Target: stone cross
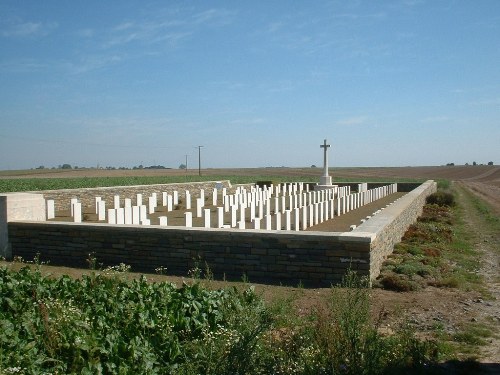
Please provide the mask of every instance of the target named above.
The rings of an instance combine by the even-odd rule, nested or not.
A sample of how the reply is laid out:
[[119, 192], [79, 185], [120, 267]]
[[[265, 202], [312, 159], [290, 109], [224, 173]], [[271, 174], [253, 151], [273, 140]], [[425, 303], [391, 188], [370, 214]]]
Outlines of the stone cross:
[[319, 146], [324, 149], [324, 162], [323, 175], [320, 180], [320, 185], [332, 185], [331, 178], [329, 175], [328, 168], [328, 148], [332, 146], [329, 144], [327, 144], [327, 141], [325, 138], [324, 142], [325, 143]]

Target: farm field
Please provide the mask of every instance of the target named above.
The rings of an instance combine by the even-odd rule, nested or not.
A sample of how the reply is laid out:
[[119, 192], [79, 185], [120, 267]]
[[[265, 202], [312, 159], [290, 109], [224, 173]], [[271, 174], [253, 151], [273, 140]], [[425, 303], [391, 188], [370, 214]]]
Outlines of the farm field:
[[[198, 170], [160, 169], [114, 170], [92, 169], [67, 170], [57, 169], [10, 171], [0, 171], [0, 192], [15, 191], [16, 188], [23, 190], [46, 190], [54, 188], [69, 188], [145, 184], [208, 180], [219, 180], [228, 179], [233, 183], [243, 183], [254, 182], [258, 180], [271, 180], [276, 182], [289, 181], [318, 181], [321, 172], [321, 168], [243, 168], [241, 169], [202, 169], [202, 176], [198, 176]], [[472, 189], [500, 211], [500, 166], [481, 166], [434, 166], [412, 167], [367, 167], [345, 168], [331, 168], [330, 173], [334, 181], [357, 181], [386, 182], [423, 181], [428, 179], [458, 181]]]
[[[457, 202], [454, 212], [457, 223], [453, 231], [464, 242], [460, 245], [467, 248], [473, 261], [469, 259], [469, 273], [474, 276], [473, 281], [443, 286], [429, 284], [417, 290], [399, 292], [377, 288], [370, 290], [371, 308], [374, 317], [380, 318], [381, 328], [388, 332], [405, 318], [419, 331], [422, 337], [437, 336], [443, 337], [459, 346], [458, 357], [465, 364], [446, 363], [442, 370], [450, 370], [454, 373], [493, 373], [500, 370], [500, 280], [498, 276], [500, 255], [500, 166], [455, 166], [448, 167], [357, 168], [334, 168], [330, 170], [334, 180], [341, 181], [409, 181], [433, 179], [443, 180], [447, 190], [453, 193]], [[76, 181], [83, 179], [117, 179], [130, 178], [138, 184], [142, 181], [161, 179], [173, 182], [182, 182], [186, 177], [186, 172], [177, 170], [50, 170], [38, 171], [0, 171], [0, 188], [4, 182], [14, 183], [37, 179], [50, 180], [68, 179]], [[229, 179], [234, 183], [256, 180], [289, 181], [315, 181], [321, 173], [320, 169], [308, 168], [257, 168], [253, 169], [202, 169], [202, 178], [209, 180]], [[312, 289], [292, 288], [264, 285], [255, 285], [256, 290], [266, 301], [271, 302], [283, 296], [293, 297], [295, 309], [303, 314], [324, 302], [330, 294], [330, 289]], [[90, 271], [44, 266], [52, 275], [64, 274], [78, 277]], [[159, 281], [166, 280], [181, 284], [183, 279], [162, 275], [152, 275], [152, 279]], [[207, 286], [216, 288], [239, 284], [218, 281], [208, 281]], [[188, 179], [197, 180], [197, 171], [188, 171]], [[463, 372], [456, 369], [463, 365]], [[475, 361], [466, 361], [471, 358]]]

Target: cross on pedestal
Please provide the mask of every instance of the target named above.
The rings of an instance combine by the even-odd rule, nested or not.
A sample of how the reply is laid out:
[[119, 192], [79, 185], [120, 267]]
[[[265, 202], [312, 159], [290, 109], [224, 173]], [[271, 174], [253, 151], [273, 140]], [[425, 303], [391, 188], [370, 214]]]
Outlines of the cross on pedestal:
[[327, 140], [325, 139], [323, 144], [319, 147], [324, 149], [324, 160], [323, 175], [320, 180], [320, 185], [331, 185], [332, 183], [330, 175], [329, 177], [328, 166], [328, 153], [327, 151], [330, 146], [331, 148], [330, 144], [327, 144]]

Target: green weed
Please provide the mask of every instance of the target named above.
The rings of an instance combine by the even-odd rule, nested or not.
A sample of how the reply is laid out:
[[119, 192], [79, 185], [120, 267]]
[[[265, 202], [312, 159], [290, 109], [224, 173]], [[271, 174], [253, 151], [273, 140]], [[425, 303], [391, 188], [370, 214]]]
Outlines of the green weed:
[[463, 221], [464, 212], [460, 205], [449, 206], [432, 203], [425, 205], [421, 217], [407, 230], [400, 243], [396, 245], [393, 253], [384, 264], [377, 285], [391, 290], [404, 291], [416, 290], [427, 285], [458, 288], [469, 290], [473, 288], [480, 288], [481, 278], [476, 272], [479, 266], [479, 258], [473, 248], [470, 234]]
[[418, 368], [435, 360], [438, 348], [435, 343], [418, 341], [413, 332], [406, 327], [389, 337], [381, 336], [369, 318], [369, 290], [367, 281], [349, 271], [341, 286], [333, 288], [329, 307], [304, 317], [294, 312], [293, 299], [284, 299], [267, 307], [251, 286], [241, 291], [234, 289], [208, 290], [198, 282], [177, 287], [170, 283], [150, 283], [145, 277], [129, 280], [123, 276], [129, 271], [125, 264], [75, 279], [65, 276], [55, 278], [42, 275], [39, 269], [26, 266], [16, 272], [7, 267], [0, 267], [0, 373], [18, 372], [27, 374], [54, 373], [249, 374], [374, 374]]

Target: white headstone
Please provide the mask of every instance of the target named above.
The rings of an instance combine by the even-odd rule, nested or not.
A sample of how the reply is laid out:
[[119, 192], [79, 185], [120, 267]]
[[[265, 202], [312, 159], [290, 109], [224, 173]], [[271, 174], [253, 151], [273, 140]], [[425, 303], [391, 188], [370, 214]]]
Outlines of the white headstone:
[[260, 228], [261, 220], [260, 218], [254, 218], [254, 229], [258, 230], [262, 229]]
[[73, 214], [74, 222], [77, 223], [81, 223], [82, 221], [82, 210], [81, 203], [75, 203], [73, 206], [74, 216]]
[[185, 212], [185, 227], [189, 227], [188, 228], [192, 227], [192, 213], [190, 212]]
[[171, 212], [173, 209], [173, 196], [169, 195], [167, 195], [166, 200], [167, 212]]
[[217, 206], [218, 194], [218, 193], [217, 189], [213, 189], [212, 198], [212, 204], [213, 206]]
[[119, 224], [125, 224], [125, 212], [124, 208], [119, 208], [117, 209], [116, 210], [116, 223]]
[[307, 223], [308, 213], [307, 206], [305, 206], [301, 208], [302, 214], [302, 230], [306, 230], [307, 228]]
[[98, 211], [97, 216], [98, 214], [98, 221], [105, 220], [106, 209], [105, 206], [106, 205], [105, 201], [100, 200], [98, 204]]
[[295, 208], [294, 211], [294, 227], [295, 231], [299, 231], [300, 229], [300, 210], [299, 208]]
[[224, 225], [224, 207], [217, 207], [217, 226], [218, 228], [222, 228]]
[[196, 201], [196, 214], [198, 218], [201, 218], [202, 216], [202, 209], [204, 205], [203, 202], [202, 198], [197, 198]]
[[72, 198], [70, 201], [70, 207], [71, 217], [74, 217], [74, 204], [78, 203], [78, 199], [76, 198]]
[[98, 214], [98, 203], [103, 200], [102, 199], [101, 197], [95, 197], [95, 213]]
[[276, 229], [276, 230], [280, 230], [282, 229], [281, 226], [281, 222], [282, 214], [279, 212], [277, 212], [276, 214], [275, 212]]
[[115, 195], [114, 198], [114, 208], [116, 209], [120, 208], [120, 197], [119, 195]]
[[47, 209], [47, 220], [54, 219], [55, 217], [55, 204], [54, 200], [48, 200], [46, 201]]
[[245, 222], [246, 220], [246, 209], [244, 204], [241, 204], [240, 207], [239, 212], [240, 210], [240, 221], [241, 221]]
[[210, 228], [211, 224], [211, 214], [210, 209], [204, 209], [204, 227], [206, 228]]
[[149, 197], [148, 198], [148, 212], [149, 214], [153, 214], [155, 211], [155, 206], [156, 208], [155, 202], [155, 198], [151, 196]]
[[231, 209], [231, 227], [236, 227], [237, 223], [237, 206], [232, 206]]
[[272, 216], [270, 214], [266, 214], [268, 215], [265, 215], [265, 224], [266, 230], [271, 230], [272, 228]]
[[116, 210], [114, 209], [108, 209], [108, 223], [111, 224], [116, 224]]
[[141, 205], [140, 207], [139, 205], [139, 221], [142, 222], [142, 221], [147, 219], [147, 207], [145, 205]]
[[132, 208], [131, 206], [127, 206], [127, 202], [124, 208], [124, 223], [128, 225], [132, 224]]
[[159, 219], [159, 225], [162, 226], [167, 226], [168, 224], [168, 218], [165, 216], [160, 216]]
[[133, 206], [132, 209], [132, 224], [135, 225], [139, 225], [140, 223], [140, 207], [138, 206]]

